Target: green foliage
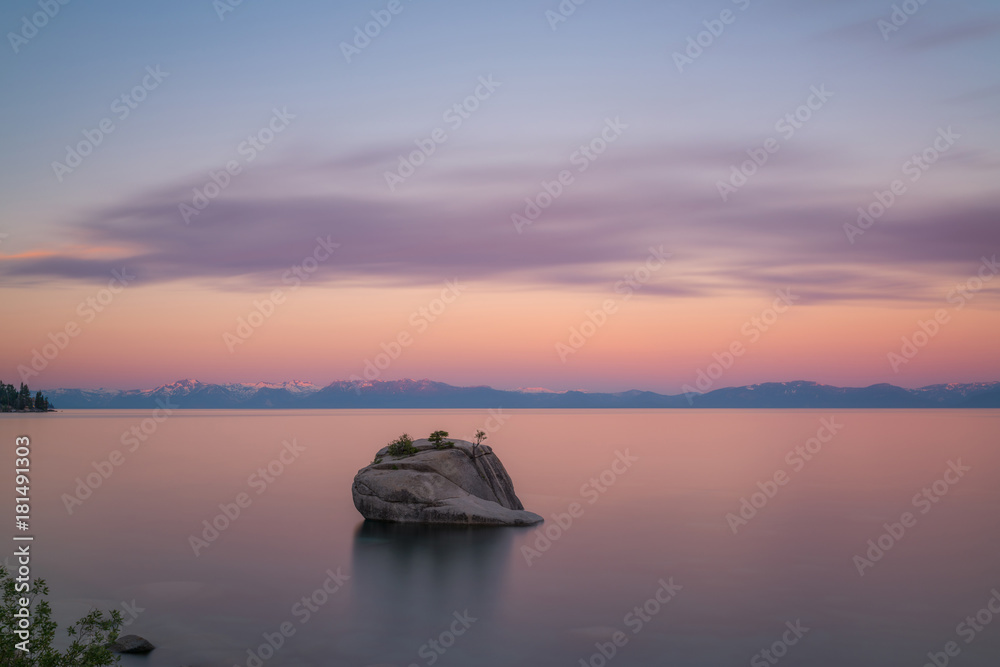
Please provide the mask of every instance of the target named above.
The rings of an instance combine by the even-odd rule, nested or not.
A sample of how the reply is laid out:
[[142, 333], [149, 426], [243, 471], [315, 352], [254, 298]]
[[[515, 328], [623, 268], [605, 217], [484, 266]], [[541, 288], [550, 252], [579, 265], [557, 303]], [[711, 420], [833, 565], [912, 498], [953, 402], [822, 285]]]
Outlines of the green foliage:
[[51, 407], [48, 400], [39, 390], [33, 398], [28, 385], [21, 383], [19, 388], [0, 382], [0, 411], [5, 412], [29, 410], [47, 410]]
[[[51, 619], [51, 611], [48, 601], [43, 598], [50, 593], [44, 579], [35, 579], [28, 591], [17, 591], [17, 581], [0, 564], [0, 584], [3, 590], [3, 601], [0, 607], [0, 666], [9, 667], [101, 667], [118, 664], [120, 658], [107, 649], [106, 644], [115, 640], [122, 623], [121, 613], [114, 609], [107, 618], [104, 613], [95, 609], [66, 629], [73, 643], [62, 653], [51, 646], [58, 625]], [[31, 600], [31, 632], [28, 653], [17, 649], [17, 644], [23, 640], [13, 632], [17, 627], [18, 619], [14, 615], [20, 608], [18, 602], [23, 596]]]
[[408, 434], [404, 433], [397, 439], [389, 443], [388, 450], [388, 454], [395, 457], [410, 456], [417, 453], [417, 449], [413, 447], [412, 440]]
[[382, 457], [376, 456], [373, 462], [373, 464], [378, 464], [382, 463], [383, 460]]
[[442, 449], [448, 447], [454, 447], [454, 442], [444, 440], [449, 434], [447, 431], [439, 430], [433, 432], [427, 439], [434, 445], [436, 449]]

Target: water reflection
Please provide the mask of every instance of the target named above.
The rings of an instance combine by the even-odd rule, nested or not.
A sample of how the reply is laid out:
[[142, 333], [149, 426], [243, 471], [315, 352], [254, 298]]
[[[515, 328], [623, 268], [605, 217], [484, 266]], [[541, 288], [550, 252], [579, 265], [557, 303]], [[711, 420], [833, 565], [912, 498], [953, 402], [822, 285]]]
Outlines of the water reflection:
[[354, 534], [352, 596], [353, 653], [372, 662], [424, 663], [436, 649], [426, 646], [428, 640], [437, 638], [452, 627], [457, 617], [467, 612], [477, 620], [448, 650], [450, 662], [460, 654], [471, 656], [486, 650], [490, 640], [491, 618], [496, 612], [507, 574], [515, 532], [523, 529], [495, 527], [407, 524], [366, 520], [358, 526]]
[[[954, 667], [996, 666], [1000, 648], [1000, 615], [968, 645], [955, 626], [980, 612], [1000, 583], [1000, 485], [1000, 411], [836, 411], [846, 430], [798, 473], [785, 462], [786, 453], [814, 434], [825, 412], [759, 411], [522, 411], [504, 427], [503, 457], [528, 508], [548, 518], [580, 500], [580, 485], [601, 472], [626, 445], [643, 459], [594, 503], [551, 548], [529, 566], [518, 548], [534, 543], [533, 529], [436, 527], [360, 523], [349, 492], [358, 463], [370, 460], [373, 432], [412, 432], [417, 414], [427, 431], [445, 423], [457, 432], [474, 432], [482, 413], [387, 412], [243, 413], [216, 416], [181, 410], [72, 516], [60, 500], [135, 422], [135, 415], [37, 416], [7, 432], [27, 431], [47, 446], [37, 449], [36, 523], [44, 525], [47, 548], [38, 552], [37, 570], [50, 576], [56, 603], [107, 598], [105, 608], [134, 603], [147, 610], [127, 629], [162, 646], [145, 658], [125, 658], [134, 667], [247, 664], [247, 648], [257, 647], [287, 619], [296, 632], [264, 667], [431, 665], [420, 648], [449, 628], [456, 610], [480, 618], [432, 667], [493, 667], [601, 664], [596, 645], [627, 627], [624, 616], [656, 592], [658, 578], [672, 576], [686, 588], [621, 649], [607, 667], [746, 665], [782, 636], [784, 623], [799, 619], [813, 629], [777, 666], [921, 667], [950, 640], [961, 644]], [[275, 445], [294, 433], [311, 459], [288, 469], [199, 559], [192, 555], [187, 536], [244, 482], [245, 468], [273, 459]], [[916, 512], [919, 522], [862, 578], [852, 560], [905, 511]], [[724, 518], [781, 468], [794, 476], [735, 536]], [[304, 625], [290, 607], [324, 581], [326, 569], [342, 567], [353, 578]], [[925, 516], [910, 500], [957, 459], [974, 469]], [[108, 526], [148, 526], [155, 529], [108, 531]], [[344, 446], [328, 446], [332, 432]]]

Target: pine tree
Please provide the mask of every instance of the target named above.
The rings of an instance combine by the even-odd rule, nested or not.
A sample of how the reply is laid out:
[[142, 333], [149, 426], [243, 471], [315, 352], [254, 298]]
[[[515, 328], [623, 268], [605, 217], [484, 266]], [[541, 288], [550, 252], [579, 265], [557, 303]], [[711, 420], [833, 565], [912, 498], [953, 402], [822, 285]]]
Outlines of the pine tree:
[[[48, 399], [39, 390], [33, 397], [27, 384], [21, 382], [18, 389], [13, 385], [0, 382], [0, 412], [7, 412], [23, 410], [48, 410], [50, 406]], [[0, 659], [0, 665], [4, 664]]]

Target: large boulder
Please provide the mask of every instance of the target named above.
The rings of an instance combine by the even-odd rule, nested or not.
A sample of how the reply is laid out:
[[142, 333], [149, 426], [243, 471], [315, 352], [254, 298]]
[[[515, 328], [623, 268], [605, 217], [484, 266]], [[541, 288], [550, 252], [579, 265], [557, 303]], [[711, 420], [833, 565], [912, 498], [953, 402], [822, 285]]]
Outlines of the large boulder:
[[376, 455], [375, 462], [361, 469], [353, 480], [352, 493], [355, 505], [365, 519], [402, 522], [450, 524], [474, 524], [519, 526], [532, 525], [543, 521], [541, 516], [525, 510], [515, 493], [511, 479], [500, 460], [489, 446], [477, 445], [473, 456], [473, 443], [453, 439], [454, 446], [438, 449], [427, 439], [412, 442], [418, 452], [410, 456], [396, 457], [388, 455], [388, 447], [383, 447]]

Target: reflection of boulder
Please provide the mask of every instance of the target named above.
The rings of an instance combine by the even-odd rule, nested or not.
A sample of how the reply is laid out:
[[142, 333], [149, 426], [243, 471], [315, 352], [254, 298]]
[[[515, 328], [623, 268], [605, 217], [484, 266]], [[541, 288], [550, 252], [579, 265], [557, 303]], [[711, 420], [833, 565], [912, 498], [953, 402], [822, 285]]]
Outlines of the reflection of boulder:
[[364, 521], [355, 534], [353, 569], [356, 589], [364, 589], [367, 598], [380, 598], [385, 610], [397, 608], [403, 599], [422, 600], [428, 605], [418, 609], [417, 613], [432, 611], [435, 606], [442, 616], [474, 604], [485, 613], [487, 607], [492, 607], [505, 573], [512, 545], [513, 533], [481, 526], [446, 526], [370, 521]]
[[487, 445], [476, 446], [474, 457], [472, 443], [456, 439], [452, 448], [437, 449], [427, 439], [413, 442], [418, 453], [404, 457], [393, 457], [388, 454], [388, 446], [381, 449], [376, 456], [376, 461], [357, 472], [352, 488], [353, 501], [365, 519], [400, 522], [502, 525], [532, 525], [543, 521], [539, 515], [526, 511], [515, 493], [511, 479], [499, 459]]
[[[425, 643], [449, 628], [458, 612], [478, 619], [449, 653], [449, 664], [475, 664], [473, 656], [487, 654], [495, 641], [493, 624], [490, 620], [499, 605], [516, 531], [484, 526], [432, 525], [375, 521], [363, 521], [355, 534], [351, 584], [352, 628], [339, 648], [362, 664], [385, 662], [405, 665], [413, 663], [426, 664], [418, 652]], [[469, 661], [464, 663], [458, 656], [465, 656]]]

